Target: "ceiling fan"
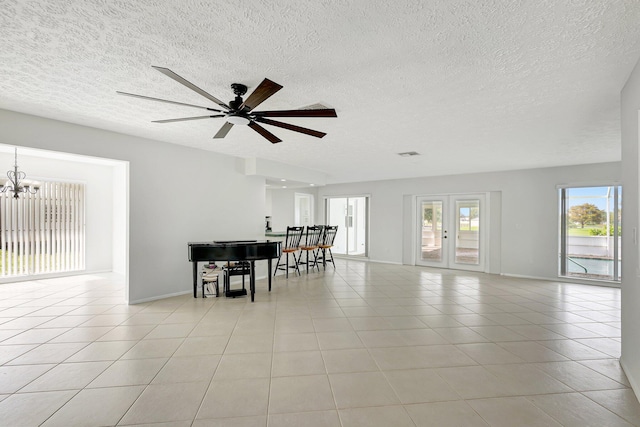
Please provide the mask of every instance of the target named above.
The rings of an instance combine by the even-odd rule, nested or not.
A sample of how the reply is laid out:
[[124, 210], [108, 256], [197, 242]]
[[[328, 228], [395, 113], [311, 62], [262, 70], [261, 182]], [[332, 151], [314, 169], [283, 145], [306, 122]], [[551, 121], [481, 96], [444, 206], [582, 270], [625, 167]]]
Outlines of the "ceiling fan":
[[234, 125], [247, 125], [272, 143], [282, 142], [279, 138], [263, 127], [259, 123], [278, 127], [320, 138], [325, 137], [325, 133], [279, 121], [271, 120], [270, 117], [337, 117], [335, 109], [309, 109], [262, 111], [254, 111], [255, 108], [282, 88], [283, 86], [265, 78], [244, 101], [242, 97], [247, 93], [247, 86], [234, 82], [231, 87], [236, 97], [227, 104], [216, 98], [167, 68], [153, 66], [153, 68], [199, 94], [212, 101], [224, 110], [218, 109], [123, 92], [116, 91], [121, 95], [203, 109], [220, 114], [152, 121], [156, 123], [166, 123], [213, 118], [225, 118], [225, 122], [213, 138], [224, 138]]

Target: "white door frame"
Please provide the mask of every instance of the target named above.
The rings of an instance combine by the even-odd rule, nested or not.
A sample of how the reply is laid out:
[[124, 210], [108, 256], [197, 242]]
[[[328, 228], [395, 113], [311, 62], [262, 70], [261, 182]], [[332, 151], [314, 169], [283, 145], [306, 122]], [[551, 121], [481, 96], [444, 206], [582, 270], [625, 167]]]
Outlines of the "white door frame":
[[[363, 198], [365, 202], [364, 210], [362, 213], [364, 217], [364, 252], [361, 254], [350, 254], [348, 250], [349, 235], [346, 236], [346, 254], [336, 252], [335, 246], [333, 254], [339, 257], [343, 257], [347, 258], [352, 257], [358, 259], [368, 259], [369, 249], [370, 245], [369, 241], [370, 231], [370, 214], [371, 194], [363, 194], [346, 195], [330, 196], [323, 196], [324, 206], [324, 216], [326, 225], [338, 225], [338, 238], [341, 232], [347, 232], [349, 227], [346, 226], [347, 216], [342, 217], [339, 223], [334, 222], [330, 224], [329, 205], [331, 199], [345, 199], [348, 203], [349, 199]], [[342, 222], [343, 218], [345, 222]]]
[[[467, 194], [451, 194], [416, 196], [414, 214], [416, 218], [414, 232], [414, 264], [431, 267], [456, 269], [472, 271], [488, 271], [489, 231], [489, 193], [469, 193]], [[456, 202], [465, 200], [478, 200], [480, 213], [479, 224], [479, 255], [478, 264], [472, 264], [456, 262], [456, 241], [458, 234], [456, 219]], [[421, 256], [422, 246], [422, 201], [442, 201], [442, 233], [441, 260], [436, 262], [424, 261]]]

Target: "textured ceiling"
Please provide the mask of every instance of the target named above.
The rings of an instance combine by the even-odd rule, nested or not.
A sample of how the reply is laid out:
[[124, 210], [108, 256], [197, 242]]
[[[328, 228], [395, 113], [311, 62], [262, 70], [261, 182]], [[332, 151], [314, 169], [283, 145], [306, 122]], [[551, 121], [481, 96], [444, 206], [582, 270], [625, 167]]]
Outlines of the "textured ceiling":
[[[190, 0], [0, 0], [0, 108], [71, 122], [242, 157], [259, 157], [326, 172], [331, 183], [613, 161], [620, 160], [619, 93], [640, 55], [640, 2], [636, 0], [540, 0], [536, 1], [452, 0], [398, 0], [389, 2], [322, 0], [312, 1], [254, 0], [250, 2]], [[285, 87], [258, 109], [292, 109], [318, 103], [337, 109], [339, 118], [283, 119], [288, 122], [329, 133], [323, 140], [273, 127], [268, 128], [284, 141], [274, 146], [247, 127], [235, 126], [224, 140], [211, 139], [223, 122], [222, 118], [156, 125], [151, 120], [202, 115], [197, 109], [118, 96], [116, 90], [207, 106], [209, 101], [154, 70], [151, 65], [167, 67], [227, 103], [234, 97], [228, 85], [236, 81], [248, 85], [250, 92], [265, 76]], [[422, 156], [403, 158], [395, 153], [417, 150]]]

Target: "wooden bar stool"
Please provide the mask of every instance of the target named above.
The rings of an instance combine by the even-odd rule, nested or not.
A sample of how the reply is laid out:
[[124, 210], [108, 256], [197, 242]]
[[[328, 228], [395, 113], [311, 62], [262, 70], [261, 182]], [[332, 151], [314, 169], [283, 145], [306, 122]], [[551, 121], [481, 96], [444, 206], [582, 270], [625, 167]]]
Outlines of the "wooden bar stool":
[[333, 264], [335, 270], [335, 265], [331, 249], [334, 243], [335, 238], [337, 233], [338, 226], [325, 226], [324, 229], [323, 237], [318, 246], [318, 251], [321, 253], [318, 257], [318, 263], [321, 259], [323, 266], [326, 270], [326, 252], [328, 249], [330, 257], [329, 261]]
[[[274, 272], [274, 276], [277, 274], [278, 270], [284, 270], [287, 278], [289, 269], [292, 268], [300, 274], [296, 252], [300, 251], [300, 243], [302, 236], [304, 227], [298, 226], [287, 227], [287, 231], [285, 241], [282, 247], [282, 251], [276, 265]], [[289, 266], [289, 255], [293, 255], [294, 266]], [[281, 259], [283, 255], [286, 255], [285, 265], [280, 265]]]
[[301, 260], [303, 252], [306, 252], [306, 260], [304, 263], [307, 267], [307, 274], [309, 271], [310, 262], [309, 259], [309, 252], [311, 252], [313, 256], [313, 260], [311, 268], [317, 267], [317, 254], [318, 246], [323, 230], [324, 226], [307, 226], [305, 236], [304, 242], [300, 246], [300, 252], [298, 260], [298, 264], [302, 264]]

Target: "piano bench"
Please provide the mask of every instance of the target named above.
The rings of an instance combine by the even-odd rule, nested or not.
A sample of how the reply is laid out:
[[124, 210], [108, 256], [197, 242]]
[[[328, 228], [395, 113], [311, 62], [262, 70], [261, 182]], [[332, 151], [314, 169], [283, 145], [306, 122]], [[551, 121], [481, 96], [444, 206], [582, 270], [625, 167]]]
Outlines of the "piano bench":
[[[231, 297], [233, 298], [248, 295], [245, 286], [245, 276], [251, 274], [249, 261], [239, 261], [237, 262], [227, 263], [227, 265], [223, 266], [224, 276], [224, 293], [226, 297]], [[242, 276], [242, 289], [231, 289], [231, 276]]]

